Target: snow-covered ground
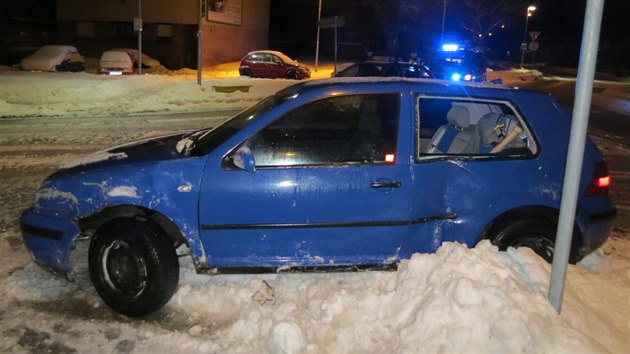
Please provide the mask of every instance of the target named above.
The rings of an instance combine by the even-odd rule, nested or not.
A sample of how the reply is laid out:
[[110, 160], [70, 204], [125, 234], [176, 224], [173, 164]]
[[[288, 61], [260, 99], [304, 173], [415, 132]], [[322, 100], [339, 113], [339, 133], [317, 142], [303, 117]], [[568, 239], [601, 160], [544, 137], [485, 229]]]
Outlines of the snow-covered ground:
[[[569, 266], [562, 315], [558, 315], [546, 298], [551, 267], [526, 248], [501, 252], [485, 241], [472, 250], [455, 243], [446, 244], [435, 254], [419, 254], [401, 264], [398, 271], [324, 274], [196, 275], [192, 262], [182, 249], [180, 287], [164, 310], [141, 321], [117, 315], [104, 306], [90, 284], [85, 262], [87, 244], [81, 242], [72, 256], [77, 268], [77, 280], [69, 284], [34, 265], [22, 244], [17, 220], [20, 211], [28, 206], [39, 183], [56, 168], [88, 152], [130, 140], [215, 125], [227, 117], [227, 112], [242, 108], [295, 81], [239, 78], [232, 64], [204, 71], [203, 86], [197, 85], [194, 70], [158, 75], [109, 77], [80, 73], [27, 73], [0, 67], [0, 126], [0, 352], [68, 353], [73, 352], [130, 353], [149, 352], [345, 353], [440, 352], [630, 352], [630, 241], [616, 233], [603, 247], [576, 266]], [[617, 155], [629, 156], [629, 149], [598, 140], [605, 153], [612, 148]], [[316, 74], [320, 77], [330, 76], [329, 65]], [[227, 87], [248, 91], [218, 92]]]

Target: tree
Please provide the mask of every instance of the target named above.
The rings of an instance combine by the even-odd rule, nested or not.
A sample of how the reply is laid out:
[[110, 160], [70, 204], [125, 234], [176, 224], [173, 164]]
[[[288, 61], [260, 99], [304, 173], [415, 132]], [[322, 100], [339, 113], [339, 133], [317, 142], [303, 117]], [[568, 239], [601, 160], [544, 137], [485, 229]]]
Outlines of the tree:
[[523, 0], [463, 0], [468, 14], [467, 18], [461, 23], [461, 27], [470, 33], [474, 40], [482, 40], [486, 35], [502, 25], [508, 25], [518, 21], [519, 16], [526, 16], [527, 2]]
[[398, 46], [398, 41], [402, 30], [409, 28], [417, 28], [431, 21], [431, 17], [428, 14], [428, 9], [435, 7], [437, 3], [442, 3], [442, 0], [371, 0], [370, 4], [373, 9], [376, 18], [381, 30], [385, 35], [385, 41], [386, 51], [390, 54], [396, 53]]

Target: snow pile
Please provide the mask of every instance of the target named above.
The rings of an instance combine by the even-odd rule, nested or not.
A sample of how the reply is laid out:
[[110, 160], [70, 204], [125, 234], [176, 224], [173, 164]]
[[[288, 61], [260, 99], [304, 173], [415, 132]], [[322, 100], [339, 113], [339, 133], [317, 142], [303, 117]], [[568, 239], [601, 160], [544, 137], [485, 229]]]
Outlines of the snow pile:
[[[528, 249], [500, 252], [486, 240], [471, 250], [458, 243], [446, 243], [434, 254], [417, 254], [402, 263], [397, 272], [379, 272], [308, 274], [229, 275], [208, 276], [196, 274], [190, 258], [183, 258], [179, 290], [163, 311], [162, 326], [174, 326], [177, 330], [163, 331], [150, 321], [126, 320], [115, 340], [133, 343], [135, 351], [187, 352], [307, 353], [478, 352], [624, 352], [629, 346], [628, 311], [627, 303], [630, 285], [627, 267], [606, 273], [596, 273], [582, 267], [570, 266], [563, 315], [558, 315], [546, 298], [550, 266]], [[3, 283], [4, 295], [26, 301], [78, 303], [78, 307], [101, 308], [100, 302], [90, 285], [85, 269], [74, 284], [50, 277], [45, 272], [31, 265], [14, 273]], [[3, 318], [54, 331], [54, 323], [15, 317], [14, 309], [6, 309]], [[81, 329], [82, 321], [63, 321], [68, 327], [80, 332], [105, 326], [110, 321], [98, 320], [99, 314]], [[84, 344], [72, 342], [81, 351], [101, 345], [114, 346], [106, 339], [95, 335]], [[601, 267], [605, 262], [600, 254], [588, 258]]]
[[[22, 72], [5, 68], [0, 70], [0, 117], [65, 116], [103, 116], [137, 114], [153, 112], [196, 112], [220, 109], [227, 110], [239, 110], [255, 103], [278, 90], [296, 82], [295, 80], [278, 80], [240, 78], [203, 80], [201, 87], [187, 75], [168, 76], [164, 75], [147, 75], [115, 76], [95, 75], [87, 73], [58, 73]], [[248, 92], [241, 91], [227, 92], [222, 89], [239, 87]]]

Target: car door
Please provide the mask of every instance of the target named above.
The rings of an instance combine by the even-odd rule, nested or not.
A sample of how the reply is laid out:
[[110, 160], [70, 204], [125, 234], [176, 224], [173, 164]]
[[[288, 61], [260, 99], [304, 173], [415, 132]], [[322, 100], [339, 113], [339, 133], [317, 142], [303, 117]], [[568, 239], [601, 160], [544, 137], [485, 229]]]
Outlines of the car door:
[[[407, 231], [413, 192], [409, 162], [409, 158], [397, 158], [399, 142], [405, 140], [399, 135], [400, 93], [332, 96], [306, 103], [278, 117], [270, 124], [250, 136], [226, 156], [222, 164], [209, 164], [205, 172], [200, 199], [201, 237], [208, 265], [214, 267], [271, 267], [294, 266], [318, 267], [387, 265], [396, 262], [401, 243]], [[253, 157], [256, 168], [239, 168], [241, 156]], [[409, 135], [408, 128], [403, 135]]]
[[[417, 125], [417, 150], [412, 169], [416, 184], [409, 238], [405, 240], [401, 256], [408, 257], [415, 252], [434, 252], [445, 241], [456, 241], [472, 247], [477, 243], [483, 231], [496, 216], [522, 206], [539, 204], [545, 194], [555, 195], [558, 186], [550, 182], [541, 193], [539, 183], [548, 172], [536, 158], [538, 147], [528, 127], [508, 101], [459, 96], [418, 95], [416, 99]], [[458, 122], [457, 134], [450, 137], [441, 133], [443, 127], [452, 126], [451, 120]], [[447, 148], [442, 150], [431, 147], [442, 145], [446, 139]], [[508, 144], [500, 149], [500, 141]]]
[[274, 78], [284, 78], [286, 75], [286, 68], [283, 60], [279, 57], [273, 54], [269, 54], [267, 65], [269, 72], [269, 77]]

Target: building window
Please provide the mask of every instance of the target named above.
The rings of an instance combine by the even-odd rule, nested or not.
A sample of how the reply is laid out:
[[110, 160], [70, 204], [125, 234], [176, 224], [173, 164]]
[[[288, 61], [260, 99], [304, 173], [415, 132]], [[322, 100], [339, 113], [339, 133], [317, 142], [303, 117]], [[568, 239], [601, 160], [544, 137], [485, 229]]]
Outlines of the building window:
[[86, 38], [94, 38], [95, 36], [94, 23], [92, 22], [79, 22], [77, 23], [76, 24], [76, 33], [77, 37]]
[[132, 39], [136, 38], [135, 31], [134, 33], [133, 27], [133, 23], [131, 22], [118, 22], [113, 24], [113, 38], [118, 39]]
[[160, 42], [170, 42], [172, 39], [172, 25], [170, 24], [157, 24], [157, 40]]

